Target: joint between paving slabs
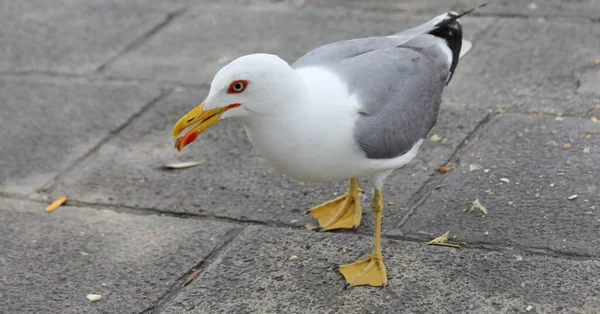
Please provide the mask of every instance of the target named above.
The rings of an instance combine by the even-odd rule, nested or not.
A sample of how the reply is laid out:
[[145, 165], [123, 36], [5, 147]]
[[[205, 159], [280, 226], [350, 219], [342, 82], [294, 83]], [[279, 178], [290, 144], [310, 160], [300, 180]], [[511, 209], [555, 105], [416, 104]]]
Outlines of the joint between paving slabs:
[[[463, 139], [452, 153], [450, 157], [442, 166], [447, 166], [454, 163], [457, 163], [459, 156], [470, 147], [476, 143], [484, 131], [486, 126], [490, 124], [494, 120], [491, 113], [489, 113], [480, 121], [478, 123], [468, 135]], [[407, 209], [400, 222], [396, 225], [395, 229], [401, 228], [416, 211], [429, 197], [433, 193], [433, 189], [427, 189], [432, 185], [431, 183], [443, 180], [443, 177], [432, 175], [418, 190], [409, 200], [407, 204]]]
[[120, 51], [106, 61], [97, 68], [95, 72], [100, 73], [104, 71], [104, 70], [118, 59], [128, 53], [139, 47], [145, 43], [152, 38], [152, 36], [171, 23], [177, 17], [184, 13], [187, 8], [184, 7], [167, 14], [165, 18], [141, 36], [128, 44]]
[[33, 70], [31, 71], [9, 72], [0, 71], [0, 77], [13, 78], [30, 78], [42, 80], [47, 79], [53, 79], [57, 78], [65, 80], [80, 80], [87, 83], [103, 83], [112, 82], [130, 84], [154, 84], [161, 88], [201, 90], [209, 89], [210, 83], [193, 84], [184, 82], [176, 81], [151, 79], [136, 77], [125, 77], [105, 75], [98, 73], [87, 73], [83, 74], [63, 72]]
[[[246, 227], [236, 228], [229, 231], [224, 235], [224, 240], [222, 244], [212, 250], [209, 255], [185, 273], [183, 276], [179, 277], [171, 287], [171, 289], [160, 298], [159, 298], [154, 306], [139, 314], [156, 314], [161, 313], [168, 304], [177, 297], [177, 296], [185, 287], [181, 286], [189, 276], [196, 272], [197, 274], [194, 279], [201, 275], [220, 255], [222, 252], [226, 251], [238, 236], [243, 232]], [[193, 280], [187, 283], [192, 284]]]
[[531, 14], [531, 15], [519, 13], [501, 12], [490, 12], [488, 13], [483, 10], [479, 10], [469, 14], [469, 16], [478, 17], [495, 17], [501, 19], [511, 19], [509, 18], [518, 19], [523, 19], [542, 18], [548, 21], [552, 21], [558, 19], [563, 20], [567, 19], [571, 22], [580, 23], [595, 23], [600, 22], [600, 18], [590, 17], [586, 16], [578, 15], [556, 14], [552, 15]]
[[158, 96], [151, 100], [128, 118], [124, 123], [109, 132], [107, 136], [100, 140], [95, 146], [78, 158], [63, 170], [59, 171], [57, 175], [34, 192], [38, 194], [48, 194], [53, 191], [54, 185], [64, 174], [81, 164], [95, 153], [105, 144], [120, 133], [125, 127], [142, 115], [146, 111], [166, 97], [172, 92], [172, 88], [165, 91], [162, 91]]
[[[461, 242], [461, 249], [466, 249], [481, 250], [491, 252], [510, 252], [516, 255], [527, 255], [527, 254], [536, 256], [557, 258], [569, 260], [586, 261], [600, 261], [600, 255], [586, 254], [588, 253], [581, 254], [557, 250], [546, 247], [530, 247], [512, 243], [508, 245], [496, 244], [478, 241], [474, 242]], [[386, 235], [381, 238], [385, 238], [402, 241], [422, 244], [428, 241], [430, 238], [421, 237], [418, 235]]]

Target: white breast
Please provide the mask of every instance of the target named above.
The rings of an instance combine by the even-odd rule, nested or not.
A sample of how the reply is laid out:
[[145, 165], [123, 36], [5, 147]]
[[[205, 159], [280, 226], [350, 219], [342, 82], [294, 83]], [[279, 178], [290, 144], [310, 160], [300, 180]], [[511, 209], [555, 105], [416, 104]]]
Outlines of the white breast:
[[335, 74], [320, 68], [304, 68], [296, 71], [304, 81], [312, 95], [309, 99], [290, 107], [286, 112], [244, 123], [249, 139], [264, 159], [278, 171], [299, 180], [320, 182], [343, 180], [401, 166], [415, 157], [418, 146], [406, 155], [389, 160], [376, 160], [368, 159], [355, 141], [353, 135], [354, 122], [358, 117], [359, 102], [348, 93], [344, 84]]

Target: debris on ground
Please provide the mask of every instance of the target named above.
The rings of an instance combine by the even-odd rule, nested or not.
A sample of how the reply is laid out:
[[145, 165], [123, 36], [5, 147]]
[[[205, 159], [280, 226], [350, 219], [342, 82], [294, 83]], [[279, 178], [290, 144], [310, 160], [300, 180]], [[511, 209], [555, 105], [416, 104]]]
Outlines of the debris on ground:
[[578, 196], [579, 195], [576, 194], [572, 195], [566, 198], [569, 200], [573, 200], [577, 198]]
[[439, 135], [435, 134], [430, 137], [430, 141], [435, 142], [436, 142], [436, 143], [441, 141], [442, 139]]
[[478, 170], [482, 168], [480, 165], [474, 164], [470, 164], [469, 167], [469, 172], [477, 171]]
[[461, 248], [461, 246], [457, 244], [446, 243], [448, 242], [448, 238], [449, 232], [448, 230], [447, 232], [436, 238], [428, 242], [426, 242], [427, 245], [431, 245], [444, 246], [456, 248]]
[[201, 271], [202, 270], [194, 270], [192, 274], [186, 279], [182, 285], [182, 287], [184, 287], [186, 286], [194, 280], [198, 275]]
[[506, 183], [510, 183], [510, 180], [507, 178], [500, 178], [500, 181]]
[[193, 167], [200, 165], [204, 163], [204, 161], [192, 161], [190, 162], [180, 162], [172, 163], [164, 165], [164, 168], [171, 169], [181, 169]]
[[436, 170], [441, 173], [446, 173], [450, 171], [452, 169], [449, 167], [440, 167]]
[[52, 212], [63, 204], [67, 201], [67, 197], [66, 196], [62, 196], [53, 202], [48, 206], [44, 209], [47, 213], [51, 213]]
[[290, 261], [294, 261], [298, 259], [299, 258], [295, 255], [293, 255], [289, 257], [288, 260]]
[[487, 232], [486, 230], [483, 235], [486, 236], [490, 235], [489, 234], [488, 230]]
[[474, 201], [473, 201], [472, 205], [469, 211], [470, 212], [472, 211], [476, 208], [480, 210], [485, 214], [487, 215], [488, 213], [486, 207], [482, 205], [478, 198]]
[[89, 301], [94, 302], [99, 301], [102, 297], [101, 295], [95, 294], [88, 294], [86, 297]]
[[526, 307], [526, 311], [529, 312], [533, 309], [533, 306], [531, 305], [529, 305]]

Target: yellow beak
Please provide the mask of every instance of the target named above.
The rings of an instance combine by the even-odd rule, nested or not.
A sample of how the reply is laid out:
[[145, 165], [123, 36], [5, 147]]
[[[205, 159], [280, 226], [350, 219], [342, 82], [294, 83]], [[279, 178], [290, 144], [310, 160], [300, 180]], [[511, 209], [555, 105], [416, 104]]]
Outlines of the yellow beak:
[[[224, 107], [218, 107], [204, 111], [205, 102], [204, 102], [188, 113], [179, 120], [174, 127], [172, 133], [172, 137], [174, 141], [174, 146], [179, 152], [186, 146], [193, 142], [197, 137], [200, 134], [208, 128], [218, 122], [221, 115], [229, 109], [240, 106], [240, 104], [234, 104]], [[179, 136], [187, 127], [192, 127], [183, 136], [179, 137]]]

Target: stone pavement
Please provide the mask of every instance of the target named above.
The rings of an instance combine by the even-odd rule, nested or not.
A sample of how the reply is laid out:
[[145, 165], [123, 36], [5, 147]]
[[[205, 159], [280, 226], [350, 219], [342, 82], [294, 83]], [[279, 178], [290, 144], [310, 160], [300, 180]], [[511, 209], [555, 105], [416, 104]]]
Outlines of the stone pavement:
[[[210, 129], [182, 153], [173, 150], [169, 132], [177, 119], [204, 99], [212, 76], [221, 66], [240, 55], [262, 51], [276, 53], [291, 62], [310, 49], [335, 40], [392, 33], [424, 21], [447, 10], [460, 11], [480, 3], [474, 0], [328, 0], [171, 0], [94, 1], [90, 0], [0, 0], [0, 304], [0, 313], [532, 313], [600, 313], [600, 29], [600, 3], [596, 0], [497, 1], [463, 19], [465, 37], [475, 42], [473, 50], [461, 62], [447, 91], [438, 123], [414, 161], [388, 178], [384, 194], [383, 247], [390, 283], [386, 289], [359, 287], [344, 291], [342, 277], [331, 267], [364, 257], [372, 248], [373, 218], [368, 210], [357, 232], [309, 233], [302, 226], [313, 221], [303, 213], [308, 209], [345, 191], [347, 182], [316, 184], [290, 180], [266, 166], [251, 146], [242, 127], [228, 121]], [[423, 243], [447, 231], [463, 249], [427, 246]], [[68, 204], [47, 215], [43, 207], [63, 194], [69, 196]], [[164, 170], [166, 162], [203, 161], [197, 168]], [[470, 207], [477, 198], [487, 209], [487, 214]], [[92, 303], [86, 299], [86, 294], [102, 294], [102, 300]], [[443, 165], [453, 169], [443, 175], [436, 170]], [[198, 274], [188, 286], [181, 286], [191, 274]], [[371, 191], [368, 180], [361, 179], [360, 185]], [[366, 210], [371, 193], [362, 196]]]

